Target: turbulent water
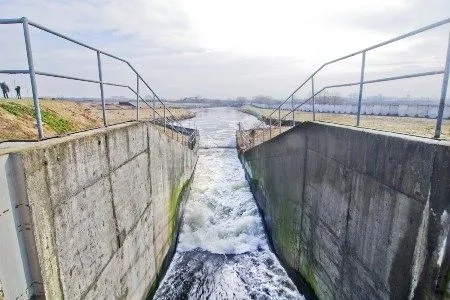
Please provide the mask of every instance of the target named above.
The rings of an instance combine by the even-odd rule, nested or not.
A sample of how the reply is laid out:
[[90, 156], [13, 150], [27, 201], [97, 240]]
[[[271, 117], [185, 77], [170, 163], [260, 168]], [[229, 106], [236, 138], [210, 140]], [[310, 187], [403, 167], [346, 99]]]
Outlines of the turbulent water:
[[[167, 272], [156, 293], [155, 299], [303, 299], [269, 247], [266, 238], [262, 222], [254, 199], [251, 193], [235, 149], [235, 132], [238, 122], [251, 125], [256, 119], [232, 109], [215, 108], [198, 111], [194, 120], [200, 132], [200, 152], [194, 179], [191, 186], [191, 192], [185, 206], [184, 217], [176, 252]], [[192, 127], [194, 121], [189, 121]]]

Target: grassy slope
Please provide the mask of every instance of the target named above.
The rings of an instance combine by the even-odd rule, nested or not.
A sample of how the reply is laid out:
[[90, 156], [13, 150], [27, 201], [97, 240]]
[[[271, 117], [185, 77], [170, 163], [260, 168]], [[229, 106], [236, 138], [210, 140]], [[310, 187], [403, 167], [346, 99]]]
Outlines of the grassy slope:
[[[68, 101], [61, 101], [41, 100], [41, 114], [44, 127], [44, 134], [48, 137], [98, 127], [100, 126], [101, 120], [91, 112], [91, 110], [82, 104]], [[33, 104], [31, 100], [20, 100], [6, 101], [2, 100], [0, 103], [0, 140], [21, 139], [37, 139], [37, 134], [34, 117], [35, 115]]]
[[[100, 127], [103, 124], [100, 106], [91, 104], [68, 101], [41, 100], [41, 113], [44, 126], [44, 136], [49, 137]], [[11, 140], [28, 140], [37, 139], [37, 131], [35, 127], [34, 111], [34, 107], [31, 100], [0, 100], [0, 141]], [[134, 120], [137, 112], [132, 108], [116, 106], [114, 110], [107, 110], [107, 118], [108, 124], [114, 124]], [[192, 113], [182, 109], [170, 109], [177, 118], [186, 118], [195, 116]], [[142, 110], [141, 115], [142, 119], [150, 115], [150, 110]]]

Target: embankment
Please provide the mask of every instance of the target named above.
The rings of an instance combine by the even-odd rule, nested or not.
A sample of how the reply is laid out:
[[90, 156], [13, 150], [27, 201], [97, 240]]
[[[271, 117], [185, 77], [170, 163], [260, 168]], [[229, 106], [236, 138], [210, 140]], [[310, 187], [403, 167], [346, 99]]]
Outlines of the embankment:
[[[402, 101], [397, 100], [393, 103], [367, 103], [367, 100], [363, 100], [361, 107], [361, 114], [366, 115], [391, 116], [427, 118], [437, 119], [439, 104], [436, 102], [432, 104], [425, 101], [420, 104], [414, 103], [416, 101], [403, 101], [403, 105], [397, 103]], [[357, 114], [358, 106], [355, 99], [354, 103], [340, 104], [322, 104], [316, 103], [315, 108], [316, 112], [321, 113], [352, 114]], [[313, 111], [312, 103], [309, 102], [299, 107], [297, 111], [309, 112]], [[260, 108], [267, 108], [272, 110], [277, 108], [280, 104], [271, 105], [255, 103], [252, 103], [252, 106]], [[450, 105], [446, 105], [443, 116], [444, 119], [450, 119]], [[290, 101], [282, 105], [282, 110], [287, 110], [291, 109], [292, 105]], [[300, 103], [294, 103], [294, 107], [297, 107]]]
[[[43, 126], [45, 137], [51, 137], [60, 136], [72, 133], [98, 128], [103, 126], [103, 113], [99, 102], [81, 102], [56, 99], [52, 100], [44, 99], [40, 101]], [[0, 141], [21, 140], [37, 140], [37, 132], [35, 127], [34, 108], [32, 100], [9, 100], [0, 102]], [[112, 125], [136, 120], [136, 109], [129, 105], [123, 105], [112, 103], [106, 103], [106, 121], [108, 125]], [[195, 117], [195, 113], [186, 109], [178, 108], [174, 108], [169, 111], [174, 114], [178, 121]], [[151, 120], [153, 115], [153, 110], [146, 106], [140, 108], [140, 121], [146, 121]], [[163, 119], [164, 109], [156, 108], [156, 117], [159, 121]], [[166, 112], [168, 119], [172, 118], [168, 112]]]
[[[407, 116], [373, 115], [363, 115], [361, 118], [361, 127], [378, 130], [398, 133], [426, 137], [433, 137], [435, 133], [436, 119]], [[278, 121], [279, 112], [271, 109], [258, 108], [252, 105], [240, 107], [241, 112], [250, 114], [256, 117], [267, 125], [271, 122], [273, 128], [277, 128], [280, 122], [282, 126], [292, 126], [292, 115], [289, 109], [280, 111], [281, 122]], [[331, 113], [322, 111], [316, 111], [316, 121], [328, 122], [338, 124], [353, 126], [356, 124], [356, 115], [344, 112]], [[312, 112], [297, 110], [295, 113], [295, 123], [313, 120]], [[442, 125], [441, 138], [450, 139], [450, 123], [445, 117]], [[268, 116], [272, 114], [270, 118]]]
[[263, 216], [276, 252], [290, 270], [306, 279], [320, 299], [332, 299], [355, 298], [359, 299], [388, 298], [400, 299], [413, 298], [440, 298], [449, 291], [450, 240], [448, 236], [450, 219], [448, 215], [450, 207], [450, 143], [315, 122], [305, 122], [239, 155], [252, 189]]
[[133, 299], [145, 297], [156, 281], [162, 265], [176, 239], [181, 201], [186, 192], [197, 160], [197, 145], [192, 150], [156, 129], [148, 122], [133, 122], [29, 144], [0, 155], [0, 221], [2, 229], [0, 235], [0, 278], [2, 291], [6, 299], [27, 298], [33, 295], [44, 295], [48, 299], [110, 298]]

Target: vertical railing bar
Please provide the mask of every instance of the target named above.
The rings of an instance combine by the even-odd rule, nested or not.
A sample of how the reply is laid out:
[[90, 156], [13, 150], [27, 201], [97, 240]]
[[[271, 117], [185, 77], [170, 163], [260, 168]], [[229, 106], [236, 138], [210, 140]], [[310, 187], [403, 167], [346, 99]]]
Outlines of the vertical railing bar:
[[358, 104], [357, 119], [356, 126], [360, 126], [361, 107], [362, 103], [363, 87], [364, 76], [365, 66], [365, 61], [366, 51], [365, 51], [363, 52], [362, 53], [361, 71], [360, 80], [360, 87], [359, 91]]
[[271, 132], [272, 124], [272, 119], [270, 115], [269, 118], [269, 140], [272, 136]]
[[445, 107], [445, 102], [447, 91], [449, 78], [450, 66], [450, 32], [449, 34], [449, 38], [448, 42], [446, 58], [443, 79], [440, 100], [436, 125], [434, 138], [440, 138], [443, 115]]
[[314, 94], [315, 96], [314, 81], [314, 76], [312, 76], [311, 79], [312, 96], [312, 107], [313, 117], [313, 121], [317, 120], [316, 119], [315, 110], [315, 98]]
[[105, 105], [104, 92], [103, 81], [102, 70], [100, 53], [101, 52], [97, 51], [98, 73], [99, 73], [100, 89], [101, 96], [102, 108], [103, 125], [106, 126], [107, 126], [106, 116]]
[[156, 109], [155, 104], [155, 94], [153, 94], [153, 104], [152, 102], [153, 110], [153, 123], [156, 124], [156, 121], [155, 116], [156, 118], [155, 111]]
[[279, 133], [281, 133], [281, 107], [279, 107], [278, 112], [278, 123], [279, 123], [278, 125], [279, 129]]
[[139, 84], [140, 78], [138, 74], [137, 73], [137, 78], [136, 89], [137, 93], [136, 108], [136, 120], [139, 121]]
[[166, 108], [164, 104], [163, 106], [163, 110], [164, 110], [163, 114], [164, 122], [164, 132], [166, 132]]
[[38, 139], [43, 139], [44, 135], [40, 107], [36, 82], [34, 65], [30, 38], [29, 29], [28, 19], [24, 17], [22, 20], [24, 35], [28, 64], [30, 77], [30, 81], [32, 90], [33, 99], [35, 114], [36, 123], [38, 134]]
[[292, 95], [291, 98], [291, 102], [292, 118], [292, 125], [294, 128], [295, 124], [295, 120], [294, 105], [294, 95]]
[[265, 129], [263, 126], [262, 131], [262, 142], [266, 141], [265, 140]]

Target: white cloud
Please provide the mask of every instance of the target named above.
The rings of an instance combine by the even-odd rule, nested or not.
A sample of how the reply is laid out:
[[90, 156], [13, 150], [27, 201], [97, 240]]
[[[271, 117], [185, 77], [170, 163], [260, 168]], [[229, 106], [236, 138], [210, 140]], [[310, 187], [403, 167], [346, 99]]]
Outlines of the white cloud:
[[[414, 1], [368, 0], [327, 1], [265, 0], [188, 0], [160, 0], [156, 1], [136, 0], [49, 1], [13, 0], [0, 2], [0, 18], [8, 18], [26, 16], [31, 20], [127, 59], [135, 66], [163, 97], [175, 98], [199, 94], [211, 97], [231, 97], [264, 94], [282, 98], [321, 64], [329, 60], [446, 17], [450, 7], [447, 0]], [[428, 68], [438, 68], [443, 61], [448, 26], [424, 38], [420, 37], [394, 45], [387, 51], [368, 54], [368, 74], [375, 76]], [[43, 70], [77, 76], [97, 77], [95, 54], [34, 31], [32, 38], [37, 67]], [[0, 33], [7, 36], [8, 43], [1, 48], [0, 69], [26, 63], [20, 31], [0, 28]], [[96, 95], [99, 89], [95, 85], [81, 88], [60, 80], [57, 87], [48, 80], [41, 80], [40, 94]], [[103, 58], [105, 77], [111, 81], [118, 80], [134, 85], [135, 78], [122, 65]], [[345, 65], [325, 70], [324, 77], [328, 76], [324, 84], [332, 80], [345, 80], [358, 74], [360, 57]], [[422, 94], [436, 94], [435, 85], [422, 87]], [[380, 87], [376, 92], [395, 95], [397, 91]]]

